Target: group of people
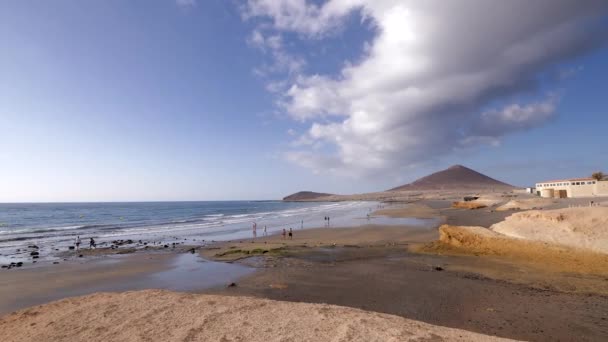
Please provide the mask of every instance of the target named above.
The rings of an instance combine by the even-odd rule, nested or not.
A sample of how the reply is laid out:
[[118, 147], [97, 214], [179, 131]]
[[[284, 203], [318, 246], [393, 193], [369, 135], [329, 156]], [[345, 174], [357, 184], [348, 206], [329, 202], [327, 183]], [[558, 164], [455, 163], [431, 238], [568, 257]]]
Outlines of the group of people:
[[[253, 237], [256, 238], [257, 236], [257, 222], [254, 222], [252, 227]], [[267, 228], [268, 227], [264, 226], [263, 231], [263, 235], [266, 236], [267, 236]]]
[[290, 241], [293, 237], [293, 233], [292, 228], [289, 228], [289, 229], [288, 233], [287, 230], [284, 228], [282, 232], [282, 239], [286, 239], [288, 234]]
[[[75, 242], [76, 250], [79, 250], [81, 244], [81, 240], [79, 236], [78, 235]], [[89, 242], [90, 246], [89, 248], [96, 248], [96, 244], [94, 239], [91, 237]]]
[[330, 225], [330, 218], [329, 216], [325, 216], [324, 218], [325, 222], [325, 225], [328, 226]]
[[[285, 239], [288, 237], [291, 239], [293, 238], [293, 229], [291, 228], [290, 227], [288, 231], [284, 228], [282, 231], [282, 238]], [[257, 222], [254, 222], [252, 226], [252, 230], [253, 236], [255, 239], [257, 236]], [[263, 236], [267, 236], [268, 235], [267, 230], [267, 226], [264, 226], [263, 232]], [[303, 227], [303, 219], [301, 223]]]

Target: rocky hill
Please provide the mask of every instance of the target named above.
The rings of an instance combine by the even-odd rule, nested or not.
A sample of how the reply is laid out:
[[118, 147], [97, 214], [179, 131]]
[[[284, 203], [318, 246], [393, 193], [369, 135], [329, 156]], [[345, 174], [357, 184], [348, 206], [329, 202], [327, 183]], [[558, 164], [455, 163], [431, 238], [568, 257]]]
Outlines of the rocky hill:
[[322, 193], [313, 192], [309, 191], [301, 191], [288, 196], [287, 196], [283, 198], [283, 201], [311, 201], [325, 197], [330, 196], [332, 196], [332, 194]]
[[442, 190], [464, 190], [468, 189], [505, 190], [510, 190], [514, 188], [513, 186], [497, 180], [461, 165], [455, 165], [446, 169], [421, 178], [409, 184], [404, 185], [388, 190], [391, 191], [403, 191]]

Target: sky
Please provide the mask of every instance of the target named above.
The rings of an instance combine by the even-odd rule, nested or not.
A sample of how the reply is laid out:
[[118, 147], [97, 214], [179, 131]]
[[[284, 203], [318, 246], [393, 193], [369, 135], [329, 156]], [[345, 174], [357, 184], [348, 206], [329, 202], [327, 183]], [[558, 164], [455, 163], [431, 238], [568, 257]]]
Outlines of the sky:
[[35, 1], [7, 0], [0, 2], [0, 202], [133, 201], [275, 199], [303, 190], [346, 194], [385, 190], [458, 163], [517, 186], [529, 186], [540, 180], [587, 176], [598, 169], [608, 173], [608, 99], [605, 82], [608, 78], [608, 2], [601, 0], [510, 0], [411, 1], [405, 0], [153, 0]]

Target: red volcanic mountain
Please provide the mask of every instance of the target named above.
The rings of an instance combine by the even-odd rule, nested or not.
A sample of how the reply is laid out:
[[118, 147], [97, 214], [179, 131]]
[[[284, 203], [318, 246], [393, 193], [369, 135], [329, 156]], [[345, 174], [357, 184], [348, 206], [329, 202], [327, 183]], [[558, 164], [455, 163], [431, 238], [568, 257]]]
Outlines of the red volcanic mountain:
[[423, 190], [466, 190], [470, 189], [489, 190], [510, 190], [514, 188], [513, 186], [489, 177], [485, 175], [461, 165], [455, 165], [446, 169], [421, 178], [409, 184], [404, 185], [388, 190], [391, 191], [405, 191], [412, 190], [416, 191]]

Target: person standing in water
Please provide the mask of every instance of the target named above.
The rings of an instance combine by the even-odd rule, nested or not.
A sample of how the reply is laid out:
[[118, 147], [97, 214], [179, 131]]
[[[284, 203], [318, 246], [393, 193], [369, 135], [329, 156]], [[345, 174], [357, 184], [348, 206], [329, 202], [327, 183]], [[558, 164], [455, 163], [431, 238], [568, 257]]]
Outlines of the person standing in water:
[[76, 250], [79, 250], [79, 247], [81, 243], [81, 240], [79, 236], [77, 236], [77, 238], [75, 242]]
[[282, 233], [282, 239], [285, 240], [286, 238], [286, 230], [287, 229], [283, 228]]
[[292, 240], [293, 236], [292, 228], [289, 228], [289, 234], [288, 232], [289, 236], [289, 239]]
[[301, 220], [301, 229], [303, 229], [303, 220]]
[[267, 237], [267, 227], [265, 224], [264, 229], [263, 233], [265, 237], [266, 235]]

